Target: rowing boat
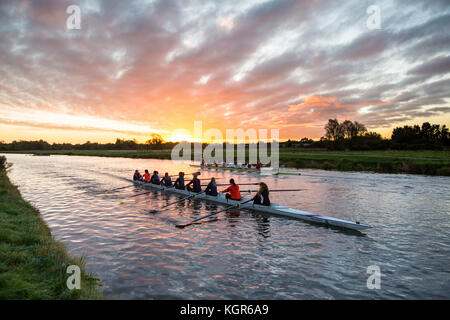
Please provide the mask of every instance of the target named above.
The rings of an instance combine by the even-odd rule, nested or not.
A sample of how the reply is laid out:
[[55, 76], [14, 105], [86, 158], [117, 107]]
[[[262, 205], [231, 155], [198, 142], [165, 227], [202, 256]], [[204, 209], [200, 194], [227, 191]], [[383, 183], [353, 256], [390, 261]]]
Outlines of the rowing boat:
[[185, 196], [195, 196], [195, 199], [210, 201], [228, 205], [233, 205], [241, 209], [253, 210], [264, 213], [275, 215], [288, 217], [326, 226], [335, 227], [359, 231], [371, 228], [370, 226], [345, 220], [310, 213], [295, 209], [282, 205], [273, 203], [269, 206], [257, 205], [250, 203], [241, 205], [241, 203], [251, 199], [243, 197], [240, 201], [230, 200], [232, 199], [226, 199], [224, 194], [220, 194], [217, 196], [210, 196], [203, 193], [199, 194], [185, 190], [181, 190], [169, 187], [147, 183], [140, 181], [135, 181], [131, 179], [126, 179], [126, 180], [143, 187], [149, 187], [151, 188], [178, 194]]
[[245, 172], [252, 172], [265, 174], [276, 175], [300, 175], [302, 174], [298, 172], [294, 172], [280, 171], [272, 172], [268, 170], [267, 171], [258, 169], [244, 168], [227, 167], [206, 165], [195, 165], [191, 164], [190, 166], [192, 167], [196, 167], [204, 169], [210, 169], [227, 170]]

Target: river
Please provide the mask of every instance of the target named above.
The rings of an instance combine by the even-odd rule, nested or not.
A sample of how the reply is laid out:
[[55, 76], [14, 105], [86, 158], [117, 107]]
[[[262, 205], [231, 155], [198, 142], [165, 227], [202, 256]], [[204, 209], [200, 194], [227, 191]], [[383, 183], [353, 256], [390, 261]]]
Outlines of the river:
[[[146, 195], [129, 198], [143, 190], [131, 187], [107, 193], [112, 189], [128, 185], [122, 178], [131, 177], [135, 169], [174, 173], [195, 171], [188, 164], [162, 160], [66, 156], [41, 157], [6, 153], [7, 161], [13, 164], [8, 176], [19, 188], [24, 198], [38, 208], [56, 239], [64, 243], [72, 254], [86, 257], [86, 269], [101, 280], [105, 299], [450, 299], [450, 223], [450, 177], [301, 170], [302, 176], [261, 176], [255, 173], [217, 172], [202, 171], [201, 178], [217, 177], [224, 184], [232, 177], [239, 183], [264, 181], [273, 189], [301, 188], [306, 190], [298, 192], [271, 193], [271, 201], [306, 211], [364, 223], [374, 227], [360, 235], [310, 224], [296, 220], [235, 210], [219, 214], [216, 220], [180, 229], [174, 226], [224, 207], [199, 201], [185, 201], [162, 212], [152, 215], [149, 210], [177, 200], [179, 196], [155, 191]], [[368, 289], [368, 266], [377, 266], [381, 273], [379, 289]], [[256, 189], [256, 185], [240, 189]]]

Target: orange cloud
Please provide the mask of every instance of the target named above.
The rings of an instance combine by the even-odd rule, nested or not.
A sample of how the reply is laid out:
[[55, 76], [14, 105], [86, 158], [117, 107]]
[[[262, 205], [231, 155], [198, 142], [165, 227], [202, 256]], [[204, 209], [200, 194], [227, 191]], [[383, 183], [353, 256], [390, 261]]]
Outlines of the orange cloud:
[[292, 112], [308, 109], [312, 109], [313, 110], [309, 110], [313, 112], [315, 107], [316, 108], [324, 108], [337, 107], [341, 107], [341, 106], [336, 97], [324, 96], [316, 95], [314, 94], [307, 97], [304, 102], [301, 103], [296, 105], [289, 105], [289, 111]]
[[[439, 31], [450, 23], [438, 5], [429, 11], [414, 10], [416, 5], [410, 2], [407, 17], [396, 16], [390, 28], [381, 32], [354, 32], [349, 23], [338, 23], [332, 28], [322, 28], [320, 21], [354, 21], [350, 8], [358, 2], [343, 6], [304, 1], [269, 1], [261, 3], [221, 1], [212, 9], [196, 2], [186, 4], [173, 1], [83, 1], [82, 12], [82, 30], [68, 33], [65, 27], [67, 0], [19, 1], [0, 1], [0, 15], [2, 22], [0, 50], [0, 139], [33, 136], [51, 140], [78, 131], [69, 142], [81, 142], [98, 134], [99, 139], [114, 141], [118, 135], [145, 137], [147, 131], [159, 132], [168, 140], [177, 129], [187, 129], [191, 135], [194, 120], [203, 120], [204, 129], [280, 128], [280, 138], [321, 137], [324, 123], [330, 118], [357, 120], [373, 128], [389, 125], [397, 125], [417, 119], [448, 116], [449, 86], [448, 72], [450, 63], [446, 37]], [[410, 12], [420, 12], [420, 19], [410, 18]]]

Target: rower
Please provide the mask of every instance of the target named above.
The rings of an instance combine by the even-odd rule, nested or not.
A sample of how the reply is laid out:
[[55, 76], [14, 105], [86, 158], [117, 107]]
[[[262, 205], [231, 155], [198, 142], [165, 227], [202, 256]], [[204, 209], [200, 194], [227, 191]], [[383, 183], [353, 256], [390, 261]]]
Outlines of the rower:
[[217, 190], [217, 186], [215, 178], [213, 177], [207, 186], [205, 190], [206, 195], [215, 196], [217, 196], [218, 195]]
[[[193, 178], [186, 186], [186, 188], [188, 191], [198, 193], [202, 191], [201, 188], [201, 184], [199, 179], [198, 178], [199, 173], [197, 172], [195, 173], [193, 173]], [[189, 186], [192, 185], [192, 187]]]
[[234, 163], [230, 162], [228, 165], [229, 168], [234, 168]]
[[258, 191], [254, 198], [253, 199], [253, 203], [255, 204], [267, 206], [270, 206], [269, 191], [268, 186], [263, 182], [262, 182], [258, 185], [260, 186]]
[[247, 166], [248, 169], [251, 169], [252, 165], [249, 163]]
[[242, 169], [243, 166], [242, 163], [237, 163], [237, 168]]
[[140, 174], [138, 170], [135, 170], [135, 172], [133, 176], [133, 180], [136, 181], [142, 181], [142, 179], [143, 179], [141, 174]]
[[239, 186], [235, 183], [234, 179], [230, 179], [230, 186], [224, 190], [223, 189], [222, 193], [226, 193], [226, 199], [239, 200], [242, 198], [242, 197], [239, 191]]
[[226, 162], [224, 160], [222, 163], [222, 167], [226, 167]]
[[202, 159], [201, 164], [203, 166], [205, 166], [206, 165], [204, 159]]
[[172, 187], [173, 185], [172, 181], [167, 171], [164, 176], [161, 180], [160, 183], [165, 186], [168, 187]]
[[154, 171], [152, 176], [151, 179], [151, 183], [154, 184], [159, 185], [160, 183], [159, 174], [158, 176], [158, 171]]
[[176, 180], [174, 185], [176, 189], [184, 190], [185, 189], [184, 180], [184, 172], [179, 172], [179, 176]]
[[255, 167], [256, 167], [256, 169], [260, 170], [262, 166], [262, 164], [258, 161]]
[[146, 169], [145, 168], [145, 172], [143, 176], [143, 180], [145, 183], [149, 183], [151, 181], [151, 177], [148, 170]]

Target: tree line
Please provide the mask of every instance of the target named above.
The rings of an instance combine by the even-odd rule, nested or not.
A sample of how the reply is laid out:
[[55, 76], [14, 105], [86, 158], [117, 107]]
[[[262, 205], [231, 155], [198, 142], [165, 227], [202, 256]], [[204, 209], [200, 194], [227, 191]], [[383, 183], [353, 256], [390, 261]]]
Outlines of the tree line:
[[152, 150], [171, 149], [177, 144], [173, 142], [165, 142], [159, 134], [152, 134], [150, 139], [143, 143], [138, 143], [136, 139], [130, 140], [117, 138], [115, 143], [107, 143], [103, 144], [96, 142], [92, 142], [88, 141], [82, 144], [60, 143], [55, 143], [51, 144], [43, 140], [33, 141], [26, 141], [22, 140], [18, 141], [12, 141], [11, 143], [7, 143], [0, 141], [0, 151], [21, 151], [32, 150], [41, 151], [64, 150]]
[[447, 149], [450, 145], [450, 136], [449, 129], [444, 125], [432, 124], [425, 122], [420, 126], [418, 125], [398, 127], [394, 128], [390, 139], [383, 139], [379, 133], [367, 130], [365, 125], [356, 121], [347, 120], [340, 122], [336, 119], [330, 119], [324, 127], [325, 135], [318, 141], [314, 141], [310, 139], [306, 138], [299, 140], [289, 140], [279, 145], [286, 147], [323, 148], [334, 150], [384, 150], [388, 149], [405, 150], [442, 150]]
[[[387, 149], [410, 150], [440, 150], [447, 149], [450, 145], [450, 136], [449, 129], [444, 125], [432, 124], [425, 122], [421, 125], [406, 126], [394, 128], [390, 139], [383, 139], [379, 133], [368, 131], [365, 125], [356, 121], [347, 120], [340, 122], [336, 119], [329, 119], [324, 128], [325, 134], [318, 142], [308, 138], [303, 138], [299, 140], [289, 140], [285, 142], [280, 142], [280, 148], [290, 148], [294, 147], [309, 148], [325, 148], [331, 150], [383, 150]], [[41, 151], [64, 150], [168, 150], [173, 148], [178, 143], [174, 142], [166, 142], [159, 134], [151, 134], [151, 138], [144, 143], [138, 143], [136, 139], [130, 140], [121, 139], [117, 138], [115, 143], [107, 143], [103, 144], [95, 142], [88, 141], [82, 144], [60, 143], [55, 143], [51, 144], [43, 140], [33, 141], [14, 141], [10, 143], [0, 142], [0, 151], [23, 151], [32, 150]]]

